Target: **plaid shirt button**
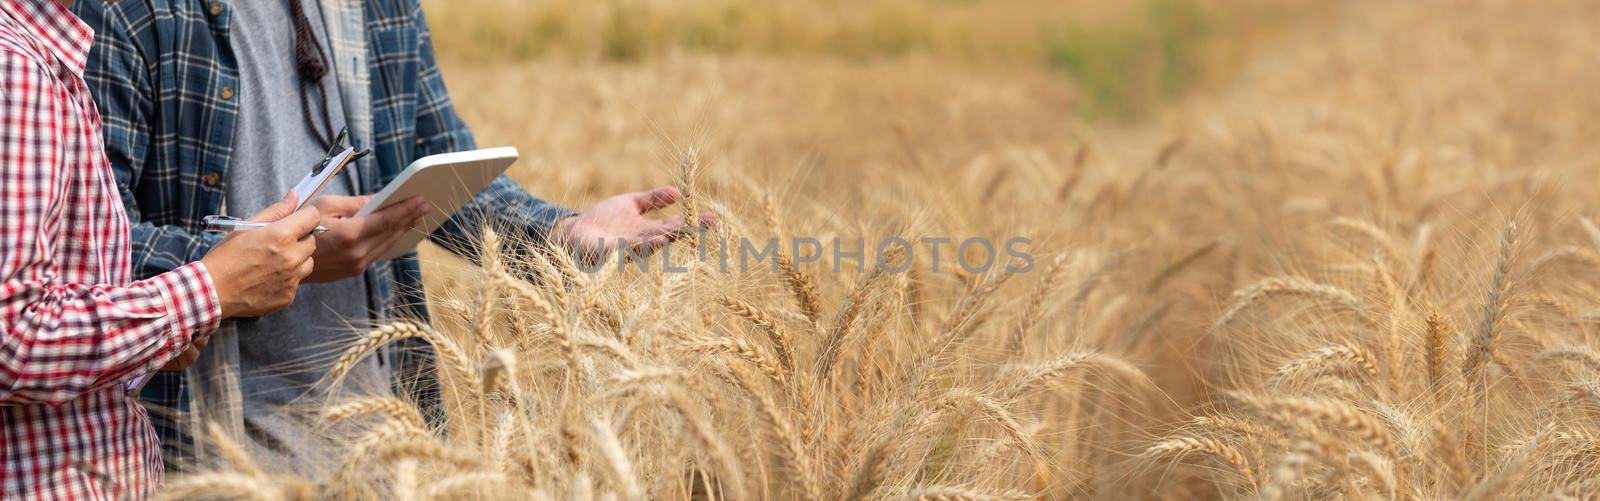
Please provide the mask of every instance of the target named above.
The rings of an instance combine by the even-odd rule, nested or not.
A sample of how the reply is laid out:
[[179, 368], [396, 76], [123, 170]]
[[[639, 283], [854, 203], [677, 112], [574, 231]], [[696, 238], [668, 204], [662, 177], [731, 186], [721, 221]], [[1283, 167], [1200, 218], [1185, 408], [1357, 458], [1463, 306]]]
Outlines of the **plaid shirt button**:
[[209, 9], [210, 14], [214, 16], [220, 15], [223, 11], [224, 7], [221, 2], [211, 2]]
[[220, 174], [213, 172], [212, 173], [208, 173], [203, 176], [203, 181], [206, 186], [211, 187], [217, 187], [220, 183]]
[[229, 100], [233, 97], [235, 92], [232, 87], [225, 87], [220, 91], [220, 96], [222, 100]]

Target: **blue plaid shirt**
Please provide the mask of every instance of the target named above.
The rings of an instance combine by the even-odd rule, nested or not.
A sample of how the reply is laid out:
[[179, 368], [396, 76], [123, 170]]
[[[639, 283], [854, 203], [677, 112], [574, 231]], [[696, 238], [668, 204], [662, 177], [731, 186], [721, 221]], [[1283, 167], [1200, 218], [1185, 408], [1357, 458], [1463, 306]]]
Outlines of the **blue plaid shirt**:
[[[230, 45], [230, 9], [227, 0], [128, 0], [117, 3], [77, 1], [73, 9], [96, 33], [85, 77], [103, 115], [106, 149], [131, 221], [132, 267], [138, 278], [150, 277], [198, 260], [220, 240], [220, 235], [201, 232], [203, 216], [223, 213], [226, 169], [257, 167], [231, 164], [238, 103], [239, 72]], [[346, 110], [357, 147], [370, 147], [374, 153], [358, 163], [359, 193], [375, 193], [418, 157], [475, 148], [472, 132], [454, 110], [436, 61], [424, 15], [418, 0], [321, 0], [338, 82], [346, 101], [357, 100], [355, 108]], [[487, 224], [504, 233], [531, 239], [543, 237], [555, 220], [572, 213], [534, 197], [503, 176], [430, 237], [460, 255], [473, 256], [476, 230]], [[374, 266], [366, 274], [369, 306], [375, 318], [389, 312], [424, 316], [419, 262], [413, 254]], [[168, 461], [189, 440], [170, 417], [189, 408], [191, 382], [180, 373], [159, 373], [140, 396], [151, 407]], [[286, 26], [247, 29], [291, 29]]]

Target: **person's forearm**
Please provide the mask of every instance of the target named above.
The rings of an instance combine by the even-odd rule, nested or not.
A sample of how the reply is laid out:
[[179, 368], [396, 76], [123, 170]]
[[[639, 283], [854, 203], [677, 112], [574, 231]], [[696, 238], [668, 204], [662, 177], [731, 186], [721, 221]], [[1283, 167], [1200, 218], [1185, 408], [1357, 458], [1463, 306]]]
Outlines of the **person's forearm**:
[[45, 278], [51, 274], [34, 273], [29, 277], [5, 282], [2, 321], [5, 335], [0, 341], [0, 405], [57, 404], [71, 400], [91, 390], [122, 382], [136, 375], [155, 370], [182, 352], [197, 336], [205, 336], [215, 329], [222, 315], [209, 273], [201, 263], [193, 263], [150, 279], [123, 286], [56, 284]]

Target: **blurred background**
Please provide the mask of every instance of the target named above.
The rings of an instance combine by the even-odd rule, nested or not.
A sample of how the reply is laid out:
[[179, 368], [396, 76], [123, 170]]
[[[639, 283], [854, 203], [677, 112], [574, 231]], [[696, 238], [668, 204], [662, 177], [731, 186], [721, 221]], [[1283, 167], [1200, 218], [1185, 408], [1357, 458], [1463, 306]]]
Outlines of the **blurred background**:
[[1105, 127], [1145, 123], [1176, 101], [1227, 85], [1256, 53], [1335, 11], [1333, 3], [1292, 0], [467, 0], [424, 0], [438, 54], [458, 104], [485, 144], [520, 145], [526, 158], [516, 175], [538, 193], [580, 204], [611, 188], [638, 187], [668, 179], [637, 168], [670, 166], [669, 143], [697, 143], [761, 183], [783, 183], [793, 190], [816, 191], [827, 186], [817, 176], [915, 164], [959, 177], [972, 159], [1005, 143], [1074, 148], [1074, 128], [1088, 120]]
[[[608, 195], [667, 184], [689, 185], [724, 230], [744, 236], [879, 237], [886, 235], [1029, 236], [1035, 254], [1065, 271], [1025, 275], [1006, 286], [954, 270], [948, 254], [938, 274], [923, 260], [886, 295], [887, 326], [858, 359], [857, 391], [868, 370], [911, 369], [932, 327], [958, 315], [977, 296], [985, 315], [941, 377], [953, 386], [989, 384], [1014, 363], [1076, 352], [1115, 354], [1150, 375], [1161, 398], [1117, 399], [1137, 395], [1085, 385], [1029, 408], [1054, 463], [994, 463], [983, 448], [931, 433], [928, 458], [894, 466], [905, 485], [931, 479], [1028, 489], [1044, 498], [1254, 498], [1276, 465], [1306, 463], [1298, 443], [1314, 443], [1331, 471], [1325, 484], [1288, 475], [1292, 499], [1355, 498], [1377, 485], [1394, 499], [1553, 498], [1555, 489], [1592, 493], [1596, 449], [1528, 460], [1541, 435], [1559, 425], [1593, 437], [1594, 397], [1574, 420], [1540, 410], [1571, 400], [1562, 375], [1535, 371], [1542, 349], [1595, 345], [1597, 214], [1600, 121], [1600, 2], [1589, 0], [749, 0], [423, 0], [453, 98], [484, 146], [515, 145], [524, 155], [510, 174], [536, 195], [578, 209]], [[1151, 442], [1192, 417], [1227, 407], [1219, 389], [1330, 397], [1392, 424], [1407, 453], [1376, 449], [1372, 482], [1345, 474], [1353, 456], [1322, 441], [1233, 440], [1257, 458], [1231, 453], [1176, 469]], [[708, 332], [738, 331], [742, 324], [706, 299], [721, 294], [758, 299], [777, 312], [792, 309], [781, 279], [724, 273], [699, 281], [673, 310]], [[1302, 385], [1282, 385], [1278, 375], [1353, 346], [1376, 352], [1382, 384], [1341, 367]], [[1469, 353], [1493, 354], [1516, 384], [1469, 395], [1447, 373]], [[860, 273], [827, 273], [818, 262], [809, 269], [830, 305], [854, 305]], [[694, 183], [679, 177], [678, 154], [692, 145], [706, 161]], [[433, 273], [428, 286], [474, 291], [473, 273]], [[878, 396], [865, 390], [830, 403], [871, 402]], [[434, 270], [459, 261], [428, 252]], [[1358, 452], [1371, 434], [1342, 441]], [[1569, 274], [1563, 262], [1580, 263], [1587, 274]], [[846, 409], [830, 416], [844, 422], [860, 418]]]
[[452, 64], [505, 65], [554, 60], [578, 64], [632, 64], [672, 57], [755, 58], [789, 62], [795, 71], [804, 71], [804, 61], [826, 60], [865, 65], [890, 65], [910, 59], [924, 59], [952, 69], [1039, 68], [1058, 72], [1075, 90], [1074, 111], [1099, 115], [1145, 112], [1188, 90], [1221, 80], [1275, 31], [1291, 27], [1296, 18], [1315, 14], [1310, 2], [1287, 0], [814, 0], [788, 1], [750, 0], [430, 0], [426, 3], [440, 54]]
[[[476, 132], [480, 146], [516, 145], [524, 155], [510, 175], [536, 195], [578, 209], [613, 194], [676, 182], [679, 149], [695, 145], [708, 162], [696, 185], [735, 232], [764, 238], [763, 207], [773, 207], [787, 234], [850, 239], [889, 234], [1029, 236], [1041, 257], [1080, 247], [1103, 249], [1155, 244], [1145, 252], [1157, 263], [1176, 258], [1215, 237], [1216, 221], [1233, 218], [1227, 211], [1186, 211], [1184, 196], [1143, 203], [1128, 211], [1116, 198], [1138, 190], [1153, 160], [1161, 168], [1181, 150], [1196, 113], [1179, 111], [1225, 93], [1282, 47], [1317, 36], [1342, 9], [1337, 3], [1291, 0], [424, 0], [436, 50], [457, 106]], [[472, 281], [462, 262], [435, 249], [423, 249], [432, 289]], [[1195, 286], [1174, 314], [1208, 311], [1218, 288]], [[1169, 391], [1185, 396], [1193, 382], [1185, 370], [1159, 373]], [[1188, 353], [1188, 339], [1173, 338], [1170, 353]], [[1089, 316], [1062, 325], [1094, 322]], [[848, 276], [822, 278], [847, 284]]]

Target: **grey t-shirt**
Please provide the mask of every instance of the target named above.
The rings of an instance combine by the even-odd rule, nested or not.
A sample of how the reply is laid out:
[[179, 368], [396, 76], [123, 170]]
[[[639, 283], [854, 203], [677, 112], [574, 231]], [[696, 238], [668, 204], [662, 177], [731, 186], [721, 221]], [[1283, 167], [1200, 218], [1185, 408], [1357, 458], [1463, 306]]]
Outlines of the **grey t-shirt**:
[[[359, 326], [370, 323], [364, 278], [358, 276], [336, 282], [300, 285], [295, 302], [283, 311], [238, 323], [237, 343], [245, 431], [266, 468], [314, 475], [334, 455], [311, 422], [302, 418], [301, 408], [329, 398], [327, 388], [317, 387], [338, 351], [354, 342]], [[232, 46], [240, 72], [235, 148], [227, 174], [226, 203], [230, 215], [248, 216], [276, 202], [322, 158], [326, 150], [305, 122], [294, 60], [294, 31], [288, 2], [297, 0], [244, 0], [232, 2]], [[369, 357], [345, 379], [340, 394], [389, 394], [388, 370], [374, 357]], [[334, 132], [346, 124], [331, 59], [323, 87]], [[326, 52], [329, 46], [318, 0], [298, 0]], [[355, 169], [348, 169], [323, 194], [349, 195], [355, 187]], [[313, 92], [306, 101], [314, 119], [321, 128], [320, 103]]]

